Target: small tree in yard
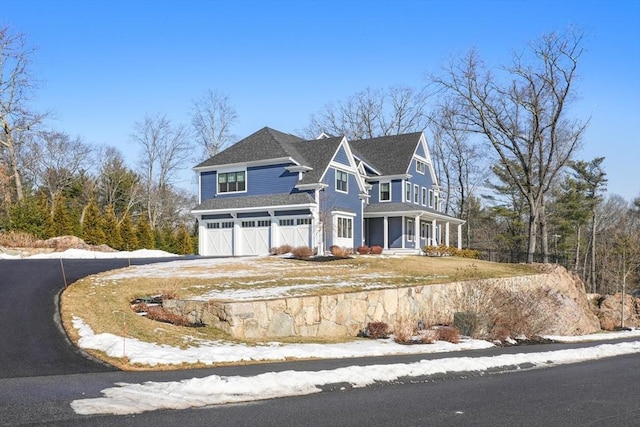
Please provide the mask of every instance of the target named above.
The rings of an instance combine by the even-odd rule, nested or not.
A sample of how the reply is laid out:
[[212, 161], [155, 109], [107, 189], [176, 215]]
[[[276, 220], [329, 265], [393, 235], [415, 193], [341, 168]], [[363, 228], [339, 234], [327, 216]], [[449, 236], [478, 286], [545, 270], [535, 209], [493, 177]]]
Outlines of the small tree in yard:
[[128, 251], [135, 250], [138, 246], [138, 240], [136, 235], [131, 217], [127, 211], [122, 219], [120, 226], [120, 231], [122, 243], [118, 249]]
[[92, 199], [86, 209], [82, 225], [82, 236], [86, 243], [94, 245], [100, 245], [105, 243], [106, 239], [105, 233], [103, 229], [103, 222], [95, 199]]
[[112, 248], [118, 249], [118, 248], [122, 247], [123, 242], [122, 240], [120, 227], [117, 220], [114, 210], [113, 205], [108, 205], [105, 210], [103, 227], [105, 235], [105, 243]]
[[61, 193], [54, 199], [53, 213], [50, 217], [50, 221], [47, 222], [47, 234], [51, 236], [58, 236], [69, 235], [73, 233], [73, 226], [71, 222], [71, 218], [66, 205], [66, 199]]
[[178, 228], [177, 233], [176, 231], [177, 253], [180, 254], [185, 255], [194, 253], [193, 246], [193, 242], [189, 233], [185, 225], [181, 224]]
[[149, 223], [148, 218], [146, 213], [142, 213], [139, 217], [137, 222], [136, 229], [136, 235], [138, 243], [138, 248], [145, 249], [153, 249], [155, 246], [155, 241], [154, 236]]

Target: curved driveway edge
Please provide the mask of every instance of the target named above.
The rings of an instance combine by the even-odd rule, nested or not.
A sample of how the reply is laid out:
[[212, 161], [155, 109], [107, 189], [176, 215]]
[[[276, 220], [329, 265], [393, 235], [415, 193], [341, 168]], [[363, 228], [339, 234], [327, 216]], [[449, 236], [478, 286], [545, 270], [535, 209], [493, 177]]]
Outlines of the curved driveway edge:
[[172, 261], [176, 258], [155, 258], [148, 259], [69, 259], [7, 260], [0, 260], [0, 344], [0, 378], [8, 378], [112, 371], [116, 368], [91, 358], [70, 342], [60, 323], [58, 297], [65, 286], [62, 265], [68, 285], [86, 276], [109, 270], [126, 267], [132, 264], [143, 264]]

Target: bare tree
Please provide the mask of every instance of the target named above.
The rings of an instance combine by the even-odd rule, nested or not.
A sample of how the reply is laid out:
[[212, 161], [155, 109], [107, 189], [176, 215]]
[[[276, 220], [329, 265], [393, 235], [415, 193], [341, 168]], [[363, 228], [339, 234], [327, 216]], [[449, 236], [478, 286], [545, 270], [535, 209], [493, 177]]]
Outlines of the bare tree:
[[173, 195], [172, 186], [175, 181], [175, 175], [191, 157], [193, 148], [190, 139], [189, 133], [184, 125], [173, 126], [166, 116], [158, 114], [154, 116], [147, 115], [143, 121], [134, 123], [134, 132], [131, 136], [132, 140], [140, 146], [141, 150], [139, 166], [144, 188], [145, 205], [151, 227], [155, 228], [163, 219], [174, 214], [171, 201]]
[[427, 97], [424, 91], [402, 86], [392, 86], [385, 91], [369, 88], [351, 95], [347, 99], [336, 104], [331, 103], [326, 105], [322, 110], [312, 115], [310, 124], [303, 132], [308, 138], [315, 138], [323, 132], [330, 135], [345, 135], [348, 139], [357, 140], [424, 130], [427, 125], [426, 103]]
[[100, 168], [98, 176], [98, 194], [99, 200], [102, 206], [113, 206], [115, 213], [120, 223], [135, 205], [142, 202], [142, 194], [140, 182], [140, 177], [132, 170], [126, 166], [122, 153], [115, 147], [105, 147], [99, 156], [100, 160]]
[[[6, 151], [5, 159], [8, 163], [7, 169], [10, 174], [17, 200], [22, 200], [24, 196], [22, 177], [20, 169], [20, 145], [24, 142], [23, 138], [26, 132], [34, 129], [44, 118], [47, 114], [40, 114], [29, 110], [27, 104], [37, 83], [31, 73], [29, 68], [34, 49], [27, 45], [25, 35], [18, 33], [12, 33], [8, 27], [0, 28], [0, 128], [0, 148]], [[5, 194], [5, 199], [10, 200], [10, 196]]]
[[[78, 137], [72, 138], [66, 133], [55, 131], [43, 131], [38, 133], [28, 140], [28, 160], [25, 164], [33, 179], [35, 185], [45, 190], [51, 206], [59, 193], [70, 186], [80, 175], [85, 175], [85, 172], [91, 169], [93, 164], [93, 148]], [[87, 193], [92, 193], [96, 187], [87, 181], [90, 188], [83, 190]], [[84, 194], [87, 200], [91, 198], [92, 194]]]
[[460, 116], [456, 105], [444, 103], [431, 115], [430, 126], [433, 136], [432, 145], [434, 149], [435, 159], [438, 164], [438, 170], [442, 173], [439, 182], [445, 193], [445, 214], [451, 209], [453, 213], [466, 221], [464, 226], [466, 246], [470, 246], [471, 236], [471, 223], [469, 202], [476, 191], [479, 184], [486, 178], [488, 167], [486, 160], [482, 155], [480, 147], [470, 143], [468, 134], [459, 122]]
[[194, 100], [191, 113], [191, 121], [197, 140], [200, 144], [203, 151], [203, 157], [207, 158], [215, 155], [223, 149], [227, 145], [236, 138], [231, 132], [231, 128], [238, 118], [235, 108], [230, 105], [228, 96], [214, 91], [209, 90], [204, 96], [198, 99]]
[[[574, 83], [579, 60], [583, 52], [582, 44], [583, 34], [577, 31], [569, 31], [563, 34], [550, 33], [530, 45], [531, 58], [523, 54], [514, 54], [512, 65], [502, 68], [506, 75], [503, 83], [497, 76], [486, 70], [477, 53], [473, 50], [459, 63], [451, 63], [443, 77], [433, 77], [434, 82], [444, 89], [446, 96], [452, 97], [455, 103], [464, 107], [461, 112], [466, 130], [484, 136], [491, 145], [505, 169], [529, 204], [528, 239], [528, 262], [533, 262], [536, 247], [537, 225], [546, 221], [544, 214], [544, 198], [559, 173], [571, 158], [579, 144], [587, 124], [567, 118], [567, 107], [574, 97]], [[546, 246], [543, 235], [543, 251]]]

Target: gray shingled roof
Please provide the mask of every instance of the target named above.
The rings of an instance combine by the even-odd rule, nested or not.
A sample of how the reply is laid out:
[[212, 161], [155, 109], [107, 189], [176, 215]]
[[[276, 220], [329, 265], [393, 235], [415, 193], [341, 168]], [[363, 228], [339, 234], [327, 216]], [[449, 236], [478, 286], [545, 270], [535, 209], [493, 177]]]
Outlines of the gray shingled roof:
[[295, 150], [294, 143], [304, 141], [304, 139], [290, 134], [283, 133], [267, 127], [265, 127], [239, 141], [233, 145], [214, 156], [197, 165], [199, 167], [246, 162], [285, 157], [290, 157], [295, 158], [298, 162], [305, 163], [303, 157]]
[[344, 137], [333, 137], [328, 138], [298, 142], [293, 145], [298, 152], [302, 155], [305, 160], [305, 165], [313, 168], [312, 170], [304, 173], [300, 184], [307, 184], [319, 182], [323, 174]]
[[[196, 166], [201, 167], [247, 162], [286, 157], [290, 157], [300, 164], [313, 169], [304, 173], [300, 184], [309, 184], [319, 182], [322, 175], [343, 138], [343, 136], [312, 140], [307, 140], [291, 134], [287, 134], [270, 128], [265, 127]], [[401, 135], [380, 137], [364, 140], [348, 142], [355, 155], [385, 175], [398, 175], [406, 173], [421, 135], [423, 135], [419, 132]]]
[[380, 171], [384, 175], [397, 175], [407, 173], [412, 158], [422, 133], [416, 132], [394, 136], [385, 136], [371, 139], [355, 141], [350, 142], [353, 154]]
[[238, 197], [240, 196], [230, 197], [219, 197], [208, 199], [193, 209], [194, 211], [215, 210], [224, 210], [245, 208], [279, 206], [300, 205], [314, 203], [312, 197], [307, 193], [295, 193], [293, 194], [278, 194]]

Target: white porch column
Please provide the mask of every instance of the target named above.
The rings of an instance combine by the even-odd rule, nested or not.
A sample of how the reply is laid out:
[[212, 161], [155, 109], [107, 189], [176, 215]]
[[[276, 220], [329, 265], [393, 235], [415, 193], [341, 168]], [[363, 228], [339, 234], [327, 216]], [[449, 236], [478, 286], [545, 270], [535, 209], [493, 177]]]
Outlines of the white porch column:
[[383, 220], [383, 240], [384, 250], [388, 250], [389, 248], [388, 235], [388, 217], [384, 215]]
[[458, 249], [462, 249], [462, 242], [461, 238], [462, 230], [462, 224], [458, 224], [457, 229], [457, 247]]
[[438, 245], [437, 234], [437, 224], [435, 219], [433, 219], [432, 222], [432, 241], [431, 245], [433, 246], [437, 246]]
[[420, 237], [419, 233], [420, 221], [420, 215], [416, 215], [414, 221], [414, 243], [415, 241], [414, 248], [416, 249], [420, 249]]
[[324, 223], [320, 220], [320, 215], [317, 209], [311, 209], [312, 217], [312, 226], [311, 237], [312, 241], [310, 243], [312, 248], [317, 248], [317, 252], [320, 256], [324, 255]]
[[449, 244], [450, 224], [448, 221], [447, 221], [445, 224], [445, 244], [448, 248]]

